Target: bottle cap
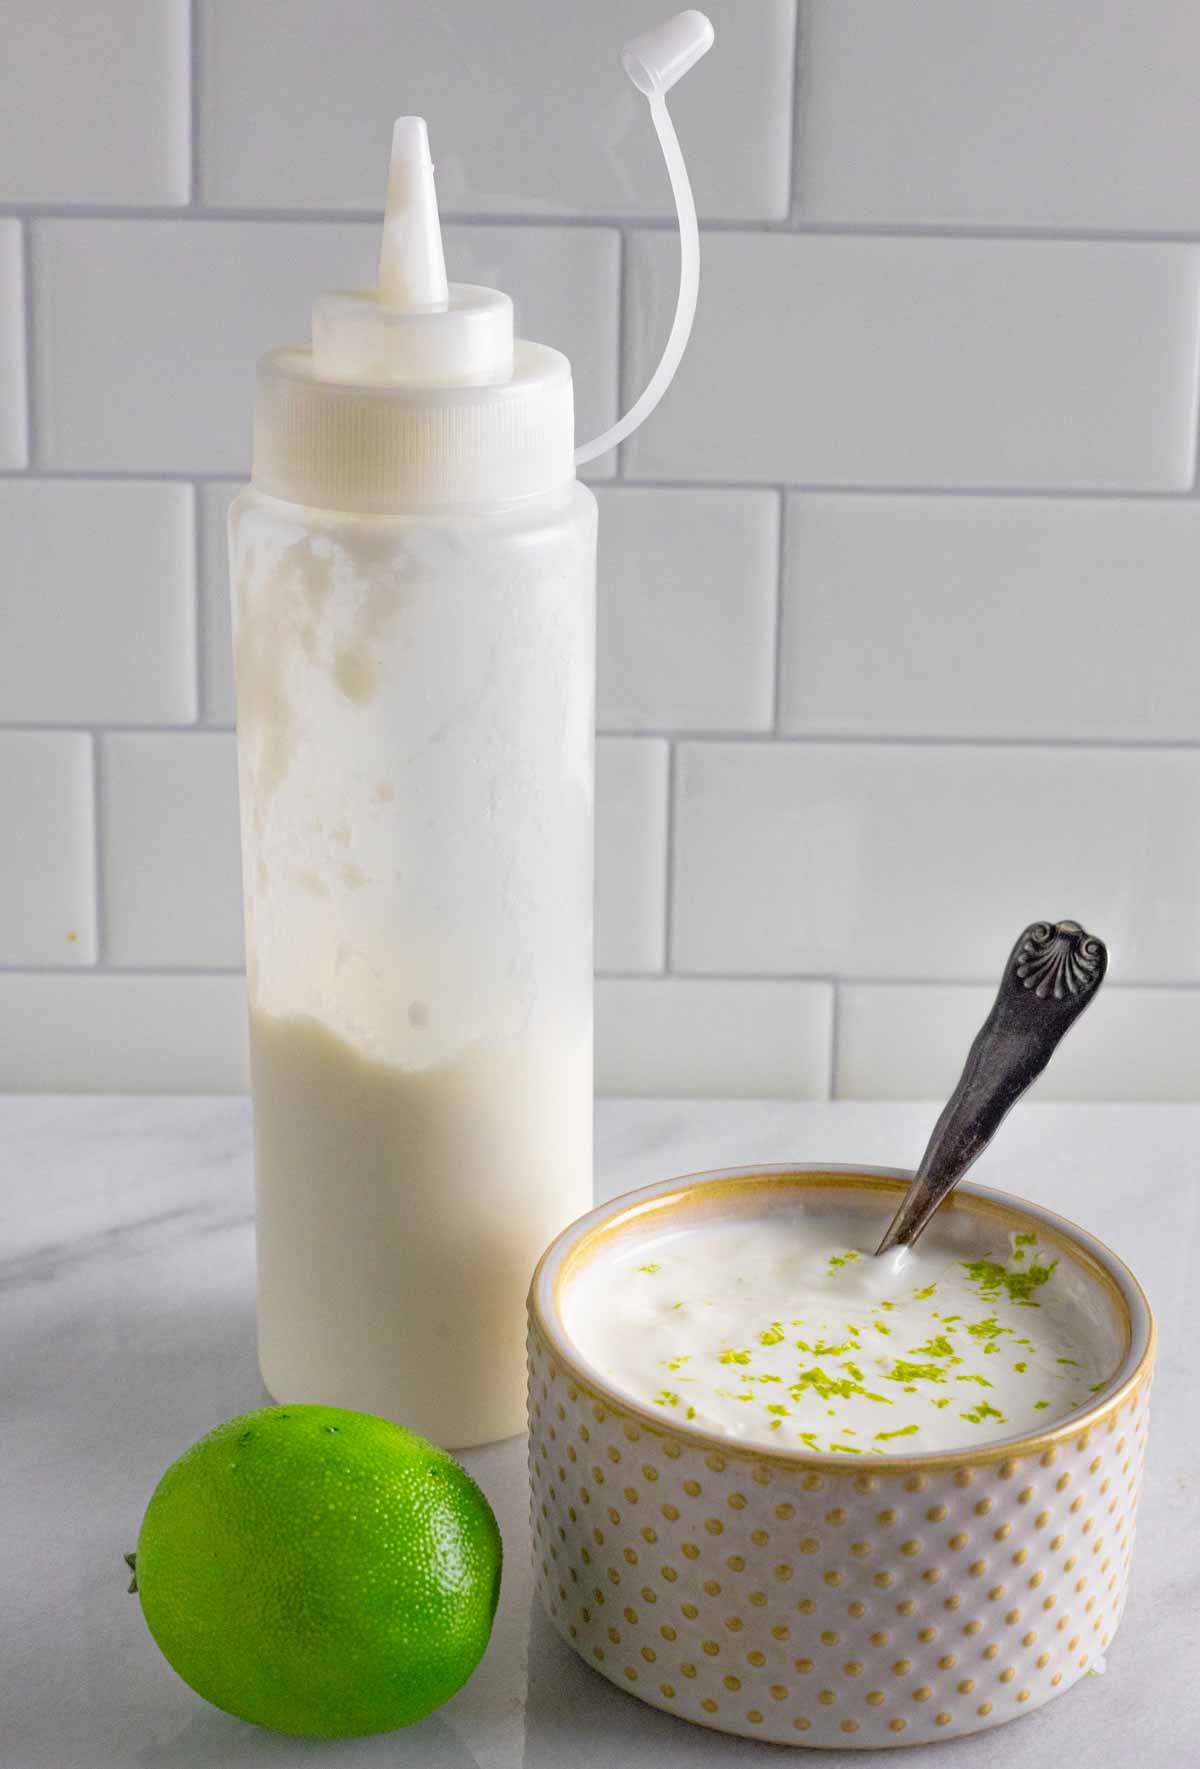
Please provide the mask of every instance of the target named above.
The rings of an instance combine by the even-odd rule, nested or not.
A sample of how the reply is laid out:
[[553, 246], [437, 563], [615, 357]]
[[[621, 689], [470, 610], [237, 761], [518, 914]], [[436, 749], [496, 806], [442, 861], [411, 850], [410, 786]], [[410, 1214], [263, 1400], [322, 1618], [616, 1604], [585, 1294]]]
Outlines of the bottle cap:
[[447, 282], [428, 134], [423, 118], [403, 117], [394, 126], [378, 281], [374, 290], [335, 292], [318, 298], [313, 309], [312, 348], [272, 350], [258, 365], [253, 481], [261, 490], [290, 502], [362, 512], [430, 511], [511, 502], [553, 489], [573, 478], [573, 393], [567, 358], [545, 346], [514, 341], [512, 301], [500, 290]]

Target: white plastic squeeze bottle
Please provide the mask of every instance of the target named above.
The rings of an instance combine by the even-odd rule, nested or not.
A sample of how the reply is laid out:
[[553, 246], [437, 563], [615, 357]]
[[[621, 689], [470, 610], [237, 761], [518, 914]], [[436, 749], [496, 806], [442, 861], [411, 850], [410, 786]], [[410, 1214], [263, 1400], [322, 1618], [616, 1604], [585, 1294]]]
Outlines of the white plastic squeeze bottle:
[[386, 1415], [453, 1448], [503, 1438], [523, 1427], [523, 1301], [541, 1249], [592, 1201], [592, 927], [595, 502], [573, 467], [627, 435], [663, 392], [691, 327], [697, 263], [695, 212], [662, 94], [711, 44], [708, 20], [686, 12], [626, 49], [626, 67], [650, 100], [680, 211], [683, 250], [679, 308], [663, 365], [627, 420], [575, 456], [571, 366], [555, 349], [514, 339], [512, 301], [499, 291], [447, 282], [425, 122], [408, 116], [395, 125], [377, 289], [322, 297], [314, 306], [311, 349], [275, 349], [259, 365], [252, 481], [231, 508], [230, 540], [256, 1156], [260, 1363], [266, 1387], [279, 1402], [324, 1402]]

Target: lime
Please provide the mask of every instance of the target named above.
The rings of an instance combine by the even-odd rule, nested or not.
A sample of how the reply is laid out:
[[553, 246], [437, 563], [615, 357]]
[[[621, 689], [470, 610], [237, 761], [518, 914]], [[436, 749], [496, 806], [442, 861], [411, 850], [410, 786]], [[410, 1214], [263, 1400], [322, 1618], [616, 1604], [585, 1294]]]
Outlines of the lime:
[[499, 1595], [502, 1541], [488, 1501], [464, 1469], [436, 1445], [380, 1418], [322, 1405], [267, 1407], [225, 1422], [200, 1440], [166, 1471], [152, 1497], [139, 1532], [134, 1581], [149, 1630], [173, 1669], [202, 1697], [238, 1718], [294, 1735], [338, 1738], [389, 1730], [416, 1721], [447, 1700], [468, 1679], [486, 1648]]

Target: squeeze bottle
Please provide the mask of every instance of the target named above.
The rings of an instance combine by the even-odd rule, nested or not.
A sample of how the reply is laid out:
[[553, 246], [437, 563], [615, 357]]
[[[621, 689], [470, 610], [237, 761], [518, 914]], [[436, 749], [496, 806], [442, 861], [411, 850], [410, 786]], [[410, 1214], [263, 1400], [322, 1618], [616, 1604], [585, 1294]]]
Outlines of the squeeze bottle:
[[681, 215], [681, 297], [663, 363], [633, 411], [606, 435], [575, 451], [571, 367], [557, 350], [514, 338], [512, 301], [500, 291], [447, 281], [425, 121], [405, 116], [395, 124], [377, 288], [317, 299], [310, 348], [273, 349], [258, 365], [252, 481], [233, 502], [229, 526], [256, 1169], [259, 1353], [263, 1381], [278, 1402], [323, 1402], [385, 1415], [452, 1448], [504, 1438], [523, 1427], [523, 1297], [541, 1249], [592, 1202], [592, 952], [595, 501], [573, 468], [628, 435], [664, 391], [691, 328], [698, 256], [695, 214], [663, 94], [712, 43], [707, 19], [685, 12], [626, 48], [625, 68], [649, 99]]

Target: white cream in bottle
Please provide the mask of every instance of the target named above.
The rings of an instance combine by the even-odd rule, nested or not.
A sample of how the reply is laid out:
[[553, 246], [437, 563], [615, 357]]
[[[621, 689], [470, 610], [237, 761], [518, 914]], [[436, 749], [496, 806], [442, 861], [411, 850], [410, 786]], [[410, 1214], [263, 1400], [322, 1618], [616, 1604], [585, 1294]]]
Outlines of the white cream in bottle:
[[260, 1364], [277, 1400], [326, 1402], [386, 1415], [453, 1448], [518, 1432], [524, 1414], [524, 1292], [544, 1244], [591, 1203], [592, 940], [595, 498], [574, 479], [571, 367], [557, 351], [513, 340], [509, 297], [445, 280], [425, 125], [412, 117], [397, 124], [378, 291], [322, 298], [314, 312], [314, 350], [275, 350], [260, 364], [253, 481], [232, 506], [230, 531], [256, 1162]]
[[641, 424], [665, 393], [691, 332], [700, 244], [693, 200], [664, 95], [712, 45], [710, 22], [690, 9], [625, 46], [625, 70], [649, 103], [680, 217], [680, 289], [663, 359], [633, 407], [603, 435], [575, 449], [571, 366], [556, 350], [514, 339], [512, 301], [497, 290], [447, 282], [425, 123], [412, 116], [396, 122], [377, 289], [324, 296], [313, 308], [312, 349], [273, 350], [259, 364], [253, 480], [232, 506], [230, 530], [258, 1212], [259, 1346], [263, 1380], [277, 1400], [329, 1402], [390, 1416], [452, 1448], [510, 1436], [524, 1425], [524, 1296], [540, 1251], [591, 1202], [593, 736], [596, 504], [574, 467], [607, 452]]

